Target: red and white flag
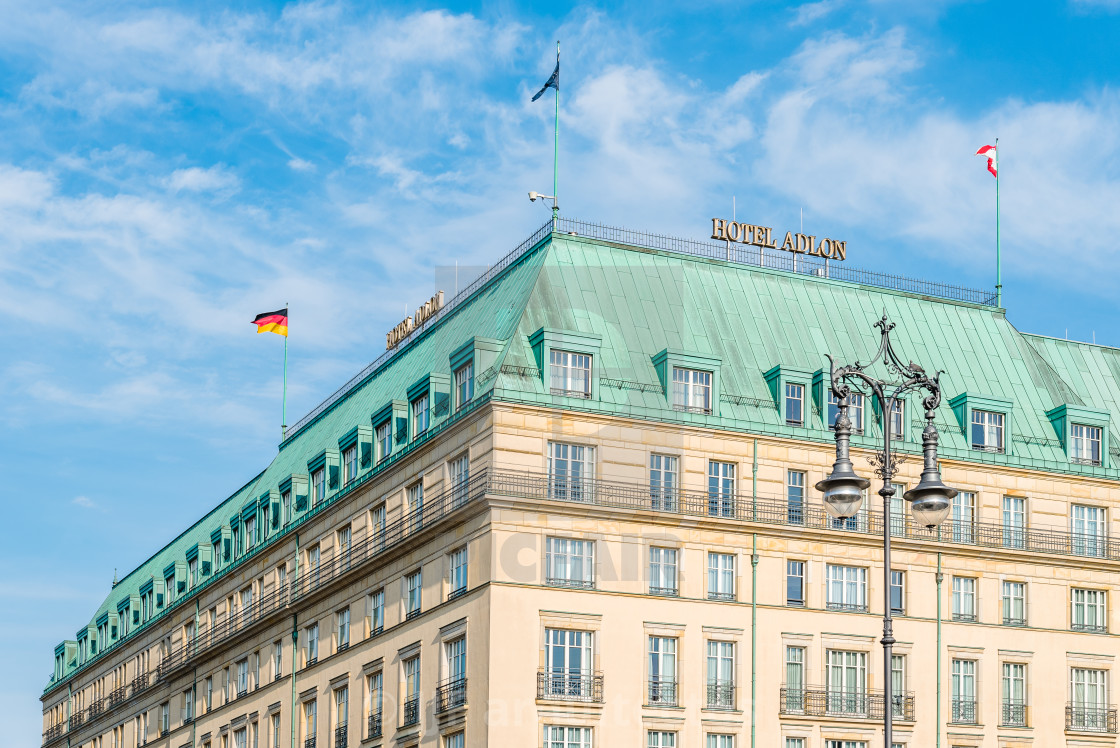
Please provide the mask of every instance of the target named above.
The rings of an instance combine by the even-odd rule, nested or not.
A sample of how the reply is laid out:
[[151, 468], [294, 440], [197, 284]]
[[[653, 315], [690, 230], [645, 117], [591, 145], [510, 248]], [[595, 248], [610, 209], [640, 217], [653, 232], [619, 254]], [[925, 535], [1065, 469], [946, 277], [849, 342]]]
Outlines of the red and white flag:
[[987, 156], [987, 169], [993, 176], [998, 178], [997, 169], [995, 159], [996, 159], [997, 147], [993, 145], [983, 145], [976, 153], [976, 155]]

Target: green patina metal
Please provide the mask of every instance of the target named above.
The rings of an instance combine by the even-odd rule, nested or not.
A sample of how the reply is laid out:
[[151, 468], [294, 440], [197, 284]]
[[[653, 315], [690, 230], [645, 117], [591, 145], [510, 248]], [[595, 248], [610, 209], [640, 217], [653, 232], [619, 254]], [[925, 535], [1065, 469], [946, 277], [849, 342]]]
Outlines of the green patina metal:
[[[1103, 466], [1071, 464], [1054, 412], [1088, 413], [1109, 432], [1111, 415], [1120, 414], [1120, 350], [1020, 333], [1007, 320], [1002, 309], [830, 279], [545, 231], [501, 264], [500, 270], [475, 288], [311, 417], [291, 428], [270, 466], [118, 583], [90, 620], [96, 621], [154, 583], [162, 584], [161, 572], [230, 533], [229, 518], [293, 485], [297, 476], [305, 486], [309, 460], [335, 450], [402, 413], [399, 403], [422, 382], [444, 394], [453, 370], [475, 351], [475, 404], [500, 401], [831, 444], [822, 381], [826, 353], [869, 360], [878, 346], [877, 332], [870, 324], [885, 312], [896, 322], [897, 346], [930, 368], [941, 370], [945, 397], [937, 416], [942, 458], [1114, 480], [1120, 477], [1120, 456], [1105, 452]], [[1014, 414], [1005, 454], [972, 451], [962, 422], [948, 402], [961, 395], [1012, 404]], [[558, 345], [593, 345], [596, 385], [589, 400], [553, 394], [539, 349], [546, 339]], [[715, 364], [719, 380], [712, 414], [672, 410], [662, 366], [675, 358], [687, 365]], [[433, 410], [429, 432], [414, 439], [394, 426], [392, 459], [363, 461], [359, 482], [329, 491], [332, 502], [393, 464], [474, 408]], [[805, 425], [787, 426], [766, 377], [774, 369], [806, 386]], [[865, 434], [853, 436], [853, 447], [874, 447], [879, 437], [876, 415], [867, 408]], [[66, 643], [55, 649], [68, 655], [63, 673], [49, 682], [47, 692], [60, 687], [79, 671]], [[919, 454], [918, 429], [909, 428], [898, 450]], [[298, 528], [298, 521], [267, 535], [266, 545]], [[193, 597], [189, 592], [157, 612], [159, 618]], [[909, 421], [920, 408], [912, 402]]]

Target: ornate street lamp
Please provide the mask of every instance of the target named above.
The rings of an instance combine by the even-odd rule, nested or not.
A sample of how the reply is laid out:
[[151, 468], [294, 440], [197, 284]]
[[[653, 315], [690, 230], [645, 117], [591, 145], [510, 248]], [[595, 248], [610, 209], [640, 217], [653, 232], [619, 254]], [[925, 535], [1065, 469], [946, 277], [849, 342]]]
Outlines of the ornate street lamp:
[[[855, 473], [849, 454], [851, 427], [848, 411], [852, 386], [869, 388], [879, 406], [883, 424], [883, 449], [870, 457], [884, 483], [878, 492], [883, 501], [884, 589], [885, 602], [883, 635], [885, 684], [884, 693], [884, 748], [892, 748], [893, 693], [892, 670], [893, 625], [890, 595], [891, 561], [891, 500], [895, 492], [891, 482], [898, 464], [892, 454], [892, 417], [896, 406], [908, 392], [924, 391], [928, 394], [922, 399], [927, 423], [923, 432], [923, 450], [924, 466], [919, 484], [902, 495], [910, 503], [912, 516], [924, 528], [934, 528], [942, 523], [950, 511], [952, 499], [958, 492], [942, 483], [937, 463], [938, 434], [934, 425], [934, 414], [941, 400], [940, 371], [932, 377], [927, 376], [923, 368], [911, 362], [904, 365], [891, 346], [890, 333], [894, 327], [885, 314], [875, 325], [881, 332], [880, 350], [866, 366], [858, 362], [838, 368], [829, 355], [831, 391], [838, 401], [838, 413], [835, 426], [836, 458], [831, 475], [816, 484], [828, 515], [838, 519], [849, 519], [859, 511], [863, 492], [871, 483]], [[881, 359], [889, 373], [898, 376], [897, 382], [874, 378], [865, 371]]]

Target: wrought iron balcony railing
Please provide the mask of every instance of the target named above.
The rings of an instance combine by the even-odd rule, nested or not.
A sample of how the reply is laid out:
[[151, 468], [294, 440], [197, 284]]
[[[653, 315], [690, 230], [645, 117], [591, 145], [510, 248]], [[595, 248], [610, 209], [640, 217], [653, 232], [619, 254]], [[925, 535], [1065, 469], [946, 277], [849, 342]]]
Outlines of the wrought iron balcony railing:
[[[779, 710], [781, 714], [842, 717], [857, 719], [880, 719], [884, 718], [885, 698], [883, 691], [859, 690], [841, 690], [818, 686], [809, 686], [797, 688], [782, 686], [780, 690]], [[901, 692], [891, 697], [894, 717], [902, 721], [915, 721], [915, 696], [910, 692]]]
[[648, 682], [647, 705], [652, 706], [678, 706], [678, 684], [675, 678], [669, 678], [651, 677]]
[[1021, 700], [1005, 700], [1001, 702], [1001, 717], [1000, 726], [1023, 727], [1027, 726], [1027, 706], [1025, 702]]
[[407, 727], [419, 723], [419, 696], [414, 695], [409, 697], [404, 701], [403, 708], [403, 715], [402, 726]]
[[585, 702], [586, 703], [601, 703], [603, 699], [603, 673], [586, 670], [559, 670], [541, 669], [537, 675], [537, 698], [541, 700]]
[[348, 727], [347, 723], [342, 723], [337, 725], [334, 731], [334, 748], [347, 748], [348, 731]]
[[678, 597], [679, 591], [676, 586], [669, 587], [657, 586], [649, 586], [649, 594], [651, 595], [667, 597]]
[[1075, 703], [1068, 703], [1065, 709], [1065, 726], [1067, 730], [1075, 731], [1116, 734], [1118, 730], [1117, 708], [1113, 706], [1088, 706]]
[[467, 678], [453, 678], [445, 681], [437, 686], [437, 708], [439, 712], [445, 712], [466, 704], [467, 688]]
[[963, 699], [953, 698], [951, 702], [951, 722], [959, 724], [977, 724], [977, 703], [975, 699]]
[[1003, 625], [1007, 626], [1022, 627], [1026, 626], [1026, 616], [1017, 616], [1004, 614], [1002, 621]]
[[957, 622], [962, 622], [975, 623], [977, 620], [977, 616], [975, 613], [963, 612], [953, 612], [951, 616], [952, 621]]
[[577, 589], [594, 589], [595, 585], [594, 580], [589, 580], [575, 579], [563, 577], [554, 577], [550, 576], [546, 578], [546, 582], [547, 586], [572, 588]]
[[707, 682], [706, 687], [706, 693], [705, 708], [709, 709], [728, 710], [734, 710], [736, 706], [735, 692], [736, 688], [733, 682], [716, 680]]
[[1071, 624], [1071, 630], [1076, 632], [1097, 633], [1108, 633], [1108, 628], [1106, 623], [1081, 623], [1075, 622]]
[[382, 736], [382, 714], [380, 711], [373, 714], [369, 714], [367, 718], [367, 738], [376, 738]]
[[851, 612], [864, 613], [868, 612], [868, 607], [866, 603], [848, 603], [828, 601], [825, 606], [829, 610], [847, 612]]
[[313, 736], [305, 738], [304, 743], [304, 748], [315, 748], [316, 744], [316, 736]]
[[735, 601], [735, 594], [732, 592], [724, 592], [708, 591], [708, 599], [712, 600], [727, 601]]

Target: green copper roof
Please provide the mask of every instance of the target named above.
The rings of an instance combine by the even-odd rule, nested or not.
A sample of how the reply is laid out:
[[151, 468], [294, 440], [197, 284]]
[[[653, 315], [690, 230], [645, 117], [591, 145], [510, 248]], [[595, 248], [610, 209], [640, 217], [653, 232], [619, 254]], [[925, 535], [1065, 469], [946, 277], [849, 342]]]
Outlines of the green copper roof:
[[[1104, 467], [1072, 465], [1046, 412], [1063, 405], [1120, 414], [1120, 351], [1019, 333], [1007, 320], [1002, 309], [847, 281], [550, 232], [546, 226], [403, 342], [384, 355], [299, 423], [266, 469], [116, 585], [89, 620], [94, 621], [174, 563], [195, 546], [208, 547], [213, 533], [251, 502], [294, 475], [306, 474], [308, 462], [359, 426], [370, 427], [372, 414], [406, 398], [409, 388], [430, 373], [443, 383], [450, 372], [450, 358], [471, 338], [493, 338], [499, 348], [493, 367], [476, 371], [476, 400], [492, 399], [826, 442], [832, 439], [819, 414], [821, 388], [816, 388], [814, 413], [813, 374], [827, 367], [828, 352], [841, 363], [870, 359], [878, 348], [878, 331], [871, 326], [885, 312], [897, 325], [892, 337], [897, 351], [931, 371], [942, 370], [944, 399], [937, 416], [945, 457], [1117, 479], [1119, 458]], [[667, 348], [666, 360], [697, 361], [718, 370], [718, 395], [712, 416], [670, 409], [654, 360]], [[530, 340], [593, 347], [596, 386], [589, 400], [552, 394], [549, 379], [542, 375]], [[1012, 402], [1007, 455], [972, 451], [948, 401], [959, 394]], [[806, 384], [806, 427], [787, 427], [765, 375], [777, 367]], [[918, 402], [910, 403], [905, 451], [918, 452]], [[867, 406], [868, 435], [854, 437], [854, 445], [874, 445], [873, 411]], [[455, 416], [434, 414], [433, 433]]]

